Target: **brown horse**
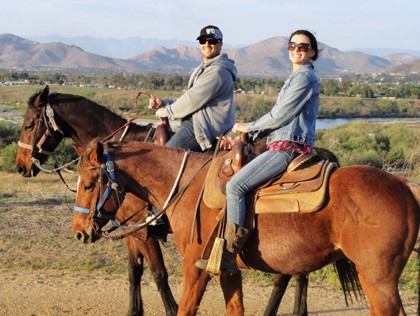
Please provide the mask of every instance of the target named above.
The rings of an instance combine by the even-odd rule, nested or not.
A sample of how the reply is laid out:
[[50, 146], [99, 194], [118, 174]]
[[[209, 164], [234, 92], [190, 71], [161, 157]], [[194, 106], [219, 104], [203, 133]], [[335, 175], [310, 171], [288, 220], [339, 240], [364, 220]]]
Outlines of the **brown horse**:
[[[16, 160], [17, 169], [24, 177], [36, 176], [40, 170], [33, 162], [43, 163], [59, 144], [63, 138], [71, 138], [76, 148], [83, 152], [91, 140], [97, 137], [106, 137], [117, 130], [122, 126], [126, 125], [127, 121], [106, 108], [92, 101], [81, 96], [57, 93], [50, 94], [47, 86], [29, 98], [27, 110], [24, 117]], [[124, 238], [128, 256], [128, 265], [130, 289], [130, 302], [128, 315], [143, 315], [143, 308], [141, 296], [141, 279], [144, 268], [145, 259], [162, 298], [167, 315], [175, 315], [177, 311], [177, 305], [168, 283], [168, 276], [159, 244], [154, 238], [147, 238], [145, 230]], [[120, 212], [116, 217], [116, 222], [128, 224], [142, 221], [147, 215], [144, 202], [132, 195], [126, 198]], [[153, 129], [152, 124], [144, 125], [130, 124], [123, 139], [144, 140], [150, 136]], [[105, 225], [109, 218], [102, 219], [98, 218], [98, 229]], [[119, 139], [124, 131], [123, 129], [114, 135], [114, 139]], [[139, 211], [133, 215], [134, 210]]]
[[[346, 258], [354, 262], [364, 292], [367, 297], [371, 315], [405, 315], [398, 289], [399, 277], [414, 247], [418, 233], [420, 218], [420, 205], [412, 191], [418, 190], [419, 185], [412, 183], [408, 186], [407, 181], [375, 168], [367, 166], [351, 166], [337, 169], [331, 176], [327, 201], [321, 210], [315, 213], [304, 213], [259, 214], [255, 219], [255, 228], [241, 254], [241, 259], [248, 267], [267, 272], [291, 275], [308, 273], [340, 259]], [[163, 206], [174, 184], [186, 154], [182, 151], [138, 142], [131, 142], [125, 145], [113, 146], [109, 144], [108, 155], [104, 155], [104, 146], [99, 142], [85, 152], [77, 166], [80, 177], [76, 205], [90, 210], [90, 214], [75, 213], [73, 231], [75, 238], [83, 241], [91, 239], [94, 234], [92, 219], [95, 213], [96, 202], [107, 183], [106, 179], [116, 179], [119, 194], [113, 194], [113, 205], [121, 192], [130, 192], [159, 208]], [[197, 222], [194, 226], [194, 207], [199, 199], [200, 191], [208, 169], [209, 154], [189, 153], [177, 188], [179, 193], [166, 210], [178, 249], [183, 257], [183, 289], [178, 311], [182, 315], [195, 315], [210, 277], [206, 272], [196, 268], [194, 264], [201, 256], [217, 222], [218, 210], [210, 209], [200, 200]], [[221, 282], [228, 308], [228, 314], [242, 314], [243, 310], [234, 308], [228, 304], [235, 297], [241, 294], [241, 277], [232, 275], [227, 283], [224, 275]], [[110, 156], [112, 160], [113, 170], [112, 177], [103, 167]], [[190, 242], [190, 233], [194, 227], [194, 240]]]
[[[18, 172], [27, 177], [36, 176], [40, 171], [39, 166], [52, 154], [63, 138], [71, 138], [78, 151], [83, 152], [89, 142], [98, 137], [104, 138], [127, 124], [127, 120], [117, 115], [106, 108], [84, 97], [75, 95], [58, 93], [50, 94], [48, 86], [29, 97], [27, 110], [23, 121], [16, 160]], [[141, 281], [145, 258], [163, 300], [167, 316], [176, 314], [177, 306], [168, 283], [168, 276], [164, 263], [161, 250], [158, 242], [152, 238], [147, 238], [146, 231], [142, 230], [133, 235], [127, 236], [124, 240], [128, 256], [129, 268], [130, 302], [128, 315], [143, 315], [143, 309], [141, 295]], [[145, 203], [134, 196], [129, 194], [116, 216], [115, 220], [126, 225], [141, 222], [146, 216]], [[265, 315], [275, 315], [290, 279], [287, 275], [273, 275], [274, 284], [272, 293], [266, 308]], [[122, 129], [114, 135], [112, 139], [120, 139], [124, 132], [123, 140], [141, 140], [152, 137], [152, 124], [144, 125], [130, 124], [127, 131]], [[308, 280], [306, 275], [298, 275], [295, 293], [295, 300], [294, 315], [307, 315], [306, 297]], [[109, 218], [96, 218], [97, 232], [107, 223]], [[325, 150], [319, 149], [320, 153], [331, 159], [336, 160], [335, 156]], [[97, 234], [93, 237], [98, 239], [102, 236]], [[133, 215], [133, 210], [140, 211]]]

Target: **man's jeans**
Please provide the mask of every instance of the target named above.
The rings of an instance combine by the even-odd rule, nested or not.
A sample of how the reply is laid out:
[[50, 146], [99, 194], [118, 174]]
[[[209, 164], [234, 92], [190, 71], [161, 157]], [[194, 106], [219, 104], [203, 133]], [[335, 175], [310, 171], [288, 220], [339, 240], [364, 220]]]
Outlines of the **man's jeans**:
[[256, 188], [284, 171], [292, 160], [300, 154], [293, 152], [286, 152], [266, 151], [246, 165], [228, 181], [226, 188], [227, 202], [227, 221], [235, 223], [242, 227], [244, 226], [246, 211], [245, 198], [245, 194]]
[[200, 152], [202, 151], [200, 146], [196, 140], [195, 136], [194, 131], [192, 120], [186, 120], [181, 122], [181, 126], [166, 144], [166, 147], [174, 148], [178, 148], [186, 150], [190, 150], [196, 152]]

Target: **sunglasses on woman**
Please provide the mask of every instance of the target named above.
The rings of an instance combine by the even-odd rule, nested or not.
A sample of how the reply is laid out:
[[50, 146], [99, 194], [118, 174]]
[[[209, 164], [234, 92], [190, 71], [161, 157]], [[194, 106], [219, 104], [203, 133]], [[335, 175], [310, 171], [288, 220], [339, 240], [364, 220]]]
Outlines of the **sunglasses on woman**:
[[298, 51], [307, 52], [311, 47], [311, 45], [307, 43], [303, 43], [289, 42], [288, 46], [288, 50], [290, 51], [294, 51], [297, 47]]

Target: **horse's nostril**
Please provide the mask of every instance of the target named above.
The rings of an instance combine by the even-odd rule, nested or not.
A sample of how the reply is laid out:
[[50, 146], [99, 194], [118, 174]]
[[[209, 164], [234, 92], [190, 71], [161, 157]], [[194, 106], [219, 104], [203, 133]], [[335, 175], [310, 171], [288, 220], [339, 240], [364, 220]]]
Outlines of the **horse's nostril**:
[[25, 168], [21, 166], [18, 166], [17, 169], [18, 173], [23, 174], [26, 172]]
[[77, 232], [74, 234], [74, 238], [79, 241], [84, 242], [84, 234], [81, 232]]

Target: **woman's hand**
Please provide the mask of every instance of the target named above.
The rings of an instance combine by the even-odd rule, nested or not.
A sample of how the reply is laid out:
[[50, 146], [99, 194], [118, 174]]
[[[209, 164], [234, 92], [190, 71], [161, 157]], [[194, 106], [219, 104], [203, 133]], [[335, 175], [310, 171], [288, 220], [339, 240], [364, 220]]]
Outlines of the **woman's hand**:
[[232, 146], [233, 142], [234, 144], [234, 139], [232, 137], [226, 136], [222, 136], [220, 143], [220, 149], [225, 150], [231, 150]]
[[235, 123], [235, 124], [232, 129], [232, 132], [237, 133], [248, 133], [249, 131], [246, 123]]

